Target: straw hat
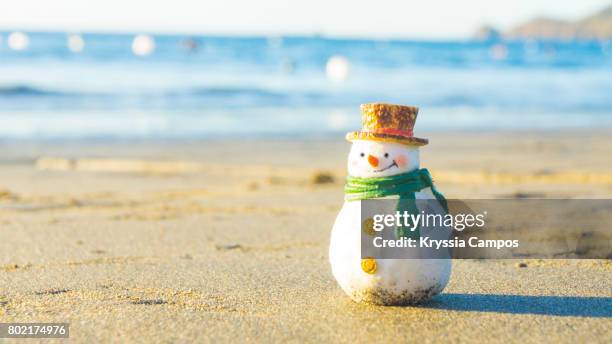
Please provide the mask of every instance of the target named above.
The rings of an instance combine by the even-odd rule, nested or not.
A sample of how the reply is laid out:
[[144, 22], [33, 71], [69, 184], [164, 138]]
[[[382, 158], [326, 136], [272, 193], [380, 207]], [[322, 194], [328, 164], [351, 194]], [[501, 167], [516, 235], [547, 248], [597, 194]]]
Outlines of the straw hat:
[[428, 143], [428, 139], [413, 137], [413, 128], [415, 124], [418, 112], [418, 107], [397, 105], [380, 103], [361, 104], [362, 118], [362, 131], [351, 132], [346, 135], [346, 139], [350, 141], [357, 140], [371, 140], [393, 142], [409, 145], [423, 146]]

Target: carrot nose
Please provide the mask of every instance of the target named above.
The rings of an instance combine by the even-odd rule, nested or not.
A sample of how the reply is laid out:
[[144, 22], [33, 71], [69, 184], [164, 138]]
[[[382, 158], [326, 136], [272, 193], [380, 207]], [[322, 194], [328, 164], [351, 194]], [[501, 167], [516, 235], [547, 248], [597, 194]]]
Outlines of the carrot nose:
[[377, 167], [379, 163], [379, 159], [371, 155], [368, 155], [368, 160], [369, 164], [373, 167]]

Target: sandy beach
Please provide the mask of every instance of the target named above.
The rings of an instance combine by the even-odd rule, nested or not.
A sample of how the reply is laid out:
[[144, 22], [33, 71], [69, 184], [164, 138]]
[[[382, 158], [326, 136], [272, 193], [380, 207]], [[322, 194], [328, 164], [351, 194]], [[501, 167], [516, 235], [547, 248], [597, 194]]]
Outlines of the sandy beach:
[[[350, 144], [339, 139], [261, 139], [164, 142], [0, 142], [0, 322], [70, 322], [71, 342], [320, 342], [523, 342], [612, 343], [612, 263], [608, 260], [455, 260], [449, 287], [431, 302], [415, 307], [381, 307], [357, 304], [344, 295], [331, 275], [327, 254], [331, 226], [342, 203], [346, 158]], [[449, 198], [610, 198], [612, 194], [612, 132], [570, 132], [436, 133], [428, 136], [432, 144], [422, 149], [422, 166], [429, 168], [440, 190]]]

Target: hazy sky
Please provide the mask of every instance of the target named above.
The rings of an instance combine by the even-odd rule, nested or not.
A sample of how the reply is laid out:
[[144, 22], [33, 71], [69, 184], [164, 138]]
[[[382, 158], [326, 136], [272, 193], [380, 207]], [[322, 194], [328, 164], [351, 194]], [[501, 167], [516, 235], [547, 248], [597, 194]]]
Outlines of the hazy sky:
[[407, 0], [304, 0], [300, 1], [282, 0], [41, 0], [0, 0], [0, 29], [91, 31], [181, 32], [225, 34], [321, 34], [343, 36], [405, 37], [414, 38], [460, 38], [469, 36], [480, 24], [489, 23], [501, 28], [507, 28], [530, 18], [543, 15], [566, 19], [576, 19], [605, 7], [612, 0], [444, 0], [411, 1]]

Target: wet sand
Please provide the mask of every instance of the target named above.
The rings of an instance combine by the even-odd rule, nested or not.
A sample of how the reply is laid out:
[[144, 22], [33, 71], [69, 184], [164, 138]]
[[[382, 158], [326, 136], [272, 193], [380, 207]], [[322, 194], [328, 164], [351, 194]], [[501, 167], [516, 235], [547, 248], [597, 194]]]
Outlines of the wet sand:
[[[612, 342], [612, 264], [607, 260], [455, 260], [451, 280], [444, 293], [429, 303], [416, 307], [377, 307], [352, 303], [341, 291], [331, 275], [327, 257], [329, 234], [335, 217], [342, 204], [345, 159], [350, 145], [340, 139], [296, 140], [265, 140], [177, 142], [0, 143], [0, 322], [71, 322], [71, 341], [87, 343], [103, 341], [123, 342], [242, 341], [266, 342], [299, 341], [370, 342], [374, 341], [463, 342]], [[449, 198], [541, 197], [560, 198], [609, 198], [612, 194], [612, 136], [609, 132], [549, 134], [535, 133], [440, 133], [430, 136], [432, 143], [422, 150], [422, 165], [431, 171], [440, 190]]]

